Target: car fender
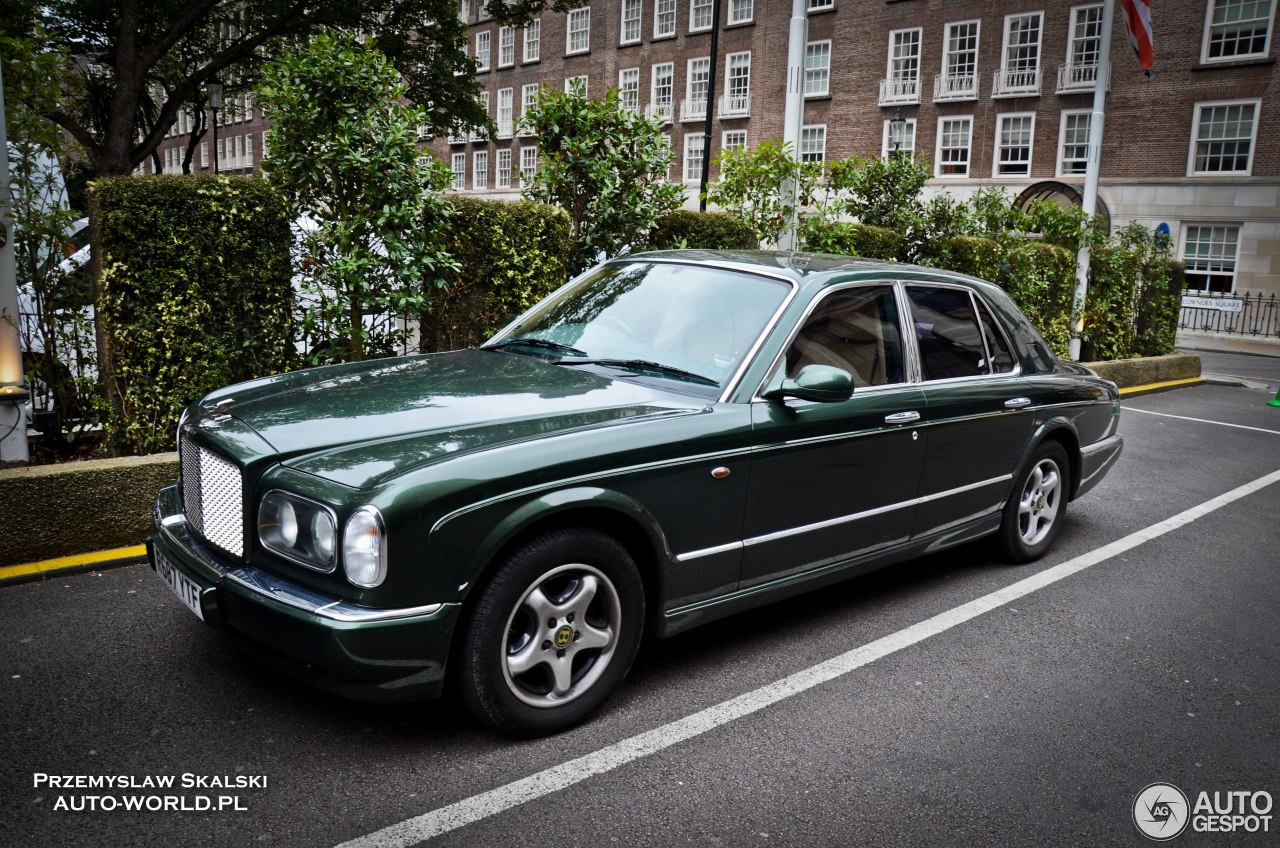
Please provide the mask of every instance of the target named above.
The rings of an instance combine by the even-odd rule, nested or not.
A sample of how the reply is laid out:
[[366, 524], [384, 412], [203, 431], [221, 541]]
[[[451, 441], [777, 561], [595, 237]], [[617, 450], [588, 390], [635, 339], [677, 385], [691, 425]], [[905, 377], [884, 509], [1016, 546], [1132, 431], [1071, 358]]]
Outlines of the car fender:
[[506, 548], [541, 525], [550, 526], [571, 523], [571, 513], [592, 511], [599, 521], [602, 512], [608, 515], [606, 522], [623, 521], [641, 531], [652, 555], [653, 573], [645, 576], [660, 580], [664, 565], [673, 561], [674, 557], [657, 519], [641, 502], [619, 491], [598, 486], [576, 486], [541, 493], [524, 498], [515, 503], [506, 498], [456, 511], [441, 518], [431, 529], [429, 543], [433, 550], [458, 552], [467, 551], [465, 565], [458, 571], [464, 582], [457, 586], [458, 600], [464, 600]]
[[1054, 415], [1037, 424], [1036, 428], [1015, 465], [1014, 478], [1014, 486], [1034, 453], [1046, 439], [1065, 432], [1069, 438], [1069, 444], [1065, 446], [1070, 465], [1071, 481], [1071, 490], [1068, 494], [1068, 500], [1074, 499], [1080, 483], [1080, 470], [1081, 466], [1080, 447], [1081, 440], [1076, 424], [1070, 417], [1063, 415]]

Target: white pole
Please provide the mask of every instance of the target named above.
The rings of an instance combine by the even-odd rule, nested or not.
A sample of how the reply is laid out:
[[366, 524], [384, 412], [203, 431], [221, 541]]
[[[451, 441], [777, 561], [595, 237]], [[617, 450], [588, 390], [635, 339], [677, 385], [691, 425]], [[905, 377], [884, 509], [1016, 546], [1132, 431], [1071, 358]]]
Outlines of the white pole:
[[28, 397], [24, 388], [18, 325], [19, 320], [14, 242], [15, 238], [8, 154], [7, 127], [2, 75], [0, 75], [0, 222], [3, 226], [3, 244], [0, 248], [0, 467], [12, 464], [25, 465], [29, 460], [24, 403]]
[[[790, 145], [791, 153], [798, 158], [804, 103], [803, 83], [804, 79], [804, 63], [807, 39], [807, 21], [806, 0], [793, 0], [792, 15], [790, 21], [786, 101], [785, 99], [783, 142]], [[783, 188], [783, 196], [790, 199], [792, 210], [791, 220], [778, 245], [780, 250], [793, 250], [797, 245], [796, 231], [798, 220], [798, 186], [795, 181], [789, 181]]]
[[[1114, 0], [1103, 0], [1101, 42], [1096, 83], [1088, 137], [1088, 155], [1082, 209], [1089, 220], [1095, 215], [1100, 171], [1100, 157], [1104, 126], [1106, 97], [1110, 81], [1110, 48], [1114, 15]], [[1069, 345], [1069, 353], [1071, 361], [1079, 361], [1081, 354], [1081, 338], [1084, 328], [1083, 310], [1087, 295], [1090, 260], [1090, 248], [1083, 232], [1077, 259], [1077, 280], [1073, 300], [1073, 313], [1076, 317]]]

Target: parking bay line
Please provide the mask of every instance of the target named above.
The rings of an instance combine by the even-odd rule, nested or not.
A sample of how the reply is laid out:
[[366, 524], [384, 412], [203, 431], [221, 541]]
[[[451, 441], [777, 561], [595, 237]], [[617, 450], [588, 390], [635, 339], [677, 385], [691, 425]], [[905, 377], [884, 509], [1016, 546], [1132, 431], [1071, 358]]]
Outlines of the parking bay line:
[[1279, 481], [1279, 469], [1143, 529], [967, 603], [784, 678], [649, 731], [643, 732], [575, 759], [341, 844], [338, 848], [406, 848], [482, 820], [648, 756], [775, 704], [944, 632], [1170, 532]]
[[1159, 412], [1124, 406], [1122, 411], [1129, 412], [1134, 412], [1191, 421], [1201, 423], [1205, 423], [1280, 435], [1280, 430], [1274, 430], [1246, 425], [1211, 420]]

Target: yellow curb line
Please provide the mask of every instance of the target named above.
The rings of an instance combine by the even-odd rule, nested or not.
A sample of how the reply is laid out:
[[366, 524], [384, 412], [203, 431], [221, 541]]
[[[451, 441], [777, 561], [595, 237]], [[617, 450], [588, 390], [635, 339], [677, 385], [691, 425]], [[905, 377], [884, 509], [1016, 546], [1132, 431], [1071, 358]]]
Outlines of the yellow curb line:
[[129, 559], [142, 558], [146, 556], [146, 545], [137, 545], [72, 556], [58, 558], [23, 564], [0, 567], [0, 583], [12, 578], [25, 577], [68, 569]]
[[1196, 384], [1206, 382], [1201, 378], [1197, 377], [1149, 384], [1119, 389], [1119, 394], [1123, 396], [1130, 394], [1134, 394], [1168, 388]]

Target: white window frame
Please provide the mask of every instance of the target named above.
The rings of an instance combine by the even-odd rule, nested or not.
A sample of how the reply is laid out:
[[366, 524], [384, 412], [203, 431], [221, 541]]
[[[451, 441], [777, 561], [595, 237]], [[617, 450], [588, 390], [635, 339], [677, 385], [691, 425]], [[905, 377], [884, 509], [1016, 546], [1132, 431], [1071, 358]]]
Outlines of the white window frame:
[[540, 61], [540, 20], [533, 20], [523, 28], [523, 42], [522, 63], [528, 63]]
[[[529, 185], [537, 169], [537, 145], [525, 145], [520, 147], [520, 164], [519, 168], [522, 187]], [[527, 160], [532, 159], [531, 165]]]
[[[704, 99], [704, 108], [710, 108], [712, 96], [710, 85], [711, 57], [706, 56], [688, 58], [686, 66], [686, 103], [692, 104], [695, 100], [694, 88], [695, 78], [695, 64], [703, 66], [702, 77]], [[696, 120], [704, 120], [705, 112]], [[684, 110], [682, 106], [682, 120]]]
[[[754, 0], [727, 0], [728, 4], [728, 24], [731, 25], [751, 23], [754, 19]], [[740, 6], [746, 6], [746, 16], [742, 15]]]
[[953, 53], [950, 48], [952, 32], [955, 28], [972, 25], [975, 27], [975, 41], [973, 51], [973, 68], [972, 75], [975, 79], [975, 88], [977, 87], [980, 71], [981, 19], [969, 19], [965, 20], [947, 22], [944, 27], [942, 46], [942, 53], [941, 74], [944, 78], [949, 76], [949, 61]]
[[495, 179], [495, 188], [509, 189], [512, 185], [512, 152], [510, 148], [496, 150]]
[[[567, 13], [566, 26], [566, 56], [585, 54], [590, 52], [590, 5], [580, 8], [571, 10]], [[575, 39], [580, 40], [579, 46], [574, 46]]]
[[1263, 50], [1258, 52], [1219, 57], [1210, 57], [1209, 53], [1211, 41], [1213, 9], [1219, 0], [1207, 0], [1202, 43], [1201, 63], [1209, 64], [1239, 61], [1266, 57], [1270, 54], [1272, 35], [1274, 29], [1277, 0], [1271, 0], [1266, 37]]
[[[1099, 3], [1086, 3], [1071, 8], [1068, 19], [1069, 27], [1067, 36], [1065, 64], [1070, 65], [1075, 65], [1074, 59], [1075, 47], [1077, 40], [1076, 32], [1077, 28], [1077, 18], [1087, 10], [1096, 9], [1100, 10], [1104, 7]], [[1101, 33], [1098, 37], [1100, 43]]]
[[[997, 72], [1000, 82], [992, 96], [1016, 96], [1025, 91], [1029, 96], [1038, 93], [1043, 81], [1044, 12], [1042, 10], [1009, 14], [1005, 16], [1002, 43]], [[1010, 73], [1016, 73], [1009, 59], [1012, 24], [1015, 20], [1033, 17], [1038, 19], [1034, 66], [1016, 71], [1021, 74], [1032, 74], [1036, 85], [1023, 85], [1013, 86], [1007, 85]]]
[[515, 28], [511, 26], [500, 26], [498, 32], [498, 40], [499, 44], [497, 65], [501, 68], [514, 66], [515, 60]]
[[[993, 159], [991, 171], [993, 178], [1028, 179], [1032, 178], [1032, 169], [1034, 161], [1036, 112], [1008, 112], [995, 115], [995, 130]], [[1007, 118], [1031, 118], [1031, 123], [1028, 138], [1028, 156], [1026, 162], [1027, 170], [1025, 174], [1009, 174], [1001, 172], [1001, 149], [1000, 142], [1003, 121]]]
[[[971, 176], [973, 161], [973, 141], [974, 115], [939, 115], [937, 122], [935, 145], [935, 159], [934, 174], [935, 178], [949, 180], [967, 179]], [[968, 128], [965, 163], [965, 170], [963, 174], [943, 172], [943, 150], [942, 145], [944, 126], [947, 122], [967, 122]]]
[[[830, 96], [832, 42], [829, 38], [825, 40], [811, 41], [806, 44], [803, 75], [804, 97], [809, 98], [818, 98]], [[811, 50], [825, 47], [826, 55], [825, 67], [817, 68], [811, 68], [809, 62]], [[817, 74], [819, 70], [823, 75], [821, 79], [822, 85], [820, 90], [810, 91], [810, 83], [818, 79]]]
[[[643, 28], [643, 0], [622, 0], [620, 15], [620, 44], [625, 45], [638, 43], [642, 40]], [[629, 22], [634, 24], [634, 37], [628, 37], [627, 31]], [[629, 18], [628, 12], [634, 10], [634, 17]]]
[[[640, 76], [640, 67], [635, 67], [620, 69], [618, 78], [619, 100], [622, 107], [638, 113], [640, 109], [640, 92], [639, 88]], [[632, 102], [628, 102], [628, 93], [635, 95]]]
[[[748, 139], [747, 130], [743, 129], [737, 129], [735, 130], [726, 130], [722, 131], [721, 144], [721, 152], [730, 149], [746, 149], [748, 144]], [[730, 136], [741, 136], [741, 142], [734, 141], [730, 143]]]
[[[200, 142], [200, 168], [208, 168], [210, 163], [209, 148], [209, 142]], [[264, 159], [265, 157], [265, 144], [264, 146]]]
[[571, 93], [576, 88], [579, 81], [581, 82], [581, 93], [585, 98], [588, 93], [588, 88], [589, 78], [587, 74], [581, 74], [568, 77], [564, 80], [564, 92], [567, 94]]
[[[655, 0], [654, 7], [654, 18], [653, 39], [675, 37], [678, 13], [677, 0]], [[661, 23], [669, 16], [670, 29], [660, 29]], [[669, 8], [669, 12], [664, 10]]]
[[510, 86], [497, 91], [496, 121], [498, 125], [498, 138], [507, 138], [514, 134], [514, 90]]
[[[1190, 142], [1187, 169], [1187, 176], [1251, 176], [1257, 145], [1258, 124], [1261, 111], [1261, 100], [1256, 98], [1198, 102], [1194, 104], [1190, 134]], [[1253, 108], [1253, 117], [1247, 166], [1244, 171], [1195, 171], [1196, 150], [1202, 109], [1225, 106], [1244, 106], [1250, 104]]]
[[[705, 136], [700, 133], [687, 133], [684, 138], [683, 181], [687, 183], [692, 182], [700, 182], [702, 170], [706, 165], [706, 159], [704, 146]], [[696, 175], [691, 173], [690, 166], [694, 158], [690, 155], [694, 152], [695, 140], [697, 152], [701, 154], [699, 158], [699, 169]]]
[[475, 150], [472, 155], [472, 186], [473, 190], [479, 191], [488, 190], [488, 168], [489, 154], [488, 150]]
[[[815, 161], [821, 163], [825, 163], [825, 158], [827, 135], [827, 123], [820, 124], [802, 125], [797, 147], [797, 157], [802, 161]], [[812, 132], [820, 130], [821, 147], [818, 153], [820, 158], [814, 159], [806, 159], [805, 157], [814, 151], [806, 151], [806, 132]]]
[[[489, 31], [477, 32], [475, 36], [475, 59], [477, 72], [482, 72], [489, 71], [491, 67], [491, 41], [492, 39], [490, 30]], [[482, 51], [482, 42], [484, 46]]]
[[923, 27], [908, 27], [889, 31], [886, 71], [885, 78], [889, 80], [907, 80], [911, 77], [896, 77], [894, 71], [894, 60], [895, 36], [911, 33], [916, 34], [915, 73], [914, 77], [918, 92], [922, 69], [923, 39]]
[[[1091, 121], [1091, 109], [1073, 109], [1061, 111], [1056, 168], [1055, 173], [1056, 177], [1078, 177], [1085, 176], [1083, 172], [1066, 171], [1065, 167], [1066, 137], [1068, 118], [1083, 115]], [[1086, 133], [1085, 152], [1085, 161], [1087, 169], [1088, 153], [1088, 142]]]
[[[914, 155], [916, 146], [917, 119], [913, 117], [904, 119], [904, 131], [908, 133], [910, 138], [910, 146], [904, 146], [900, 152], [909, 155]], [[883, 120], [881, 158], [888, 158], [892, 151], [889, 147], [890, 143], [891, 121], [888, 119]]]
[[674, 62], [665, 62], [651, 65], [651, 90], [650, 103], [654, 106], [661, 105], [663, 101], [658, 96], [659, 69], [668, 69], [669, 73], [667, 81], [668, 95], [666, 101], [669, 112], [672, 108], [674, 103]]
[[539, 83], [522, 84], [521, 109], [519, 125], [516, 131], [521, 135], [532, 135], [533, 131], [524, 121], [526, 113], [536, 105], [537, 97], [540, 87]]
[[806, 13], [822, 12], [834, 10], [835, 6], [834, 0], [807, 0], [806, 7]]
[[465, 190], [466, 184], [466, 152], [454, 152], [451, 157], [451, 168], [453, 179], [451, 186], [453, 191], [461, 191]]
[[[714, 4], [719, 0], [690, 0], [689, 9], [689, 33], [709, 31], [712, 26], [712, 22], [714, 11]], [[700, 6], [704, 9], [706, 16], [706, 23], [700, 27], [696, 23], [696, 13]]]
[[[751, 84], [752, 68], [752, 52], [748, 50], [728, 53], [725, 58], [724, 95], [726, 99], [737, 96], [745, 97], [748, 103], [747, 115], [750, 111]], [[738, 79], [746, 79], [745, 87], [740, 94], [734, 95], [732, 86], [735, 80], [732, 71], [735, 58], [746, 56], [746, 74]]]
[[[1239, 271], [1240, 250], [1243, 227], [1243, 223], [1236, 221], [1193, 221], [1183, 222], [1180, 230], [1177, 256], [1186, 266], [1187, 258], [1188, 231], [1192, 228], [1202, 229], [1207, 228], [1222, 228], [1226, 230], [1235, 229], [1235, 255], [1232, 260], [1232, 269], [1230, 273], [1230, 285], [1224, 293], [1234, 293]], [[1226, 272], [1220, 271], [1201, 271], [1192, 269], [1188, 267], [1186, 272], [1197, 275], [1206, 274], [1212, 276], [1224, 276]], [[1188, 285], [1188, 291], [1217, 291], [1211, 288], [1193, 289]]]

